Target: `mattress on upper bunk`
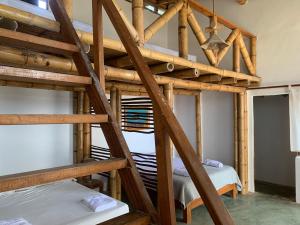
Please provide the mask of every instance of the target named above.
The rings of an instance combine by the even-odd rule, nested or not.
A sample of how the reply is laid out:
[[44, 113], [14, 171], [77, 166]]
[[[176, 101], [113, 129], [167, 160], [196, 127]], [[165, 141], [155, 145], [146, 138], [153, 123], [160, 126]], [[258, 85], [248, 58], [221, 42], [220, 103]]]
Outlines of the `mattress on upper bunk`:
[[[52, 20], [55, 20], [53, 13], [50, 11], [28, 3], [18, 0], [0, 0], [0, 5], [4, 5], [12, 7], [32, 14]], [[146, 43], [144, 47], [155, 51], [174, 56], [179, 56], [179, 52], [171, 49], [166, 48], [156, 45]], [[75, 20], [73, 20], [73, 24], [75, 28], [80, 30], [83, 31], [91, 33], [93, 32], [93, 28], [91, 25]], [[194, 55], [188, 55], [188, 59], [195, 62], [198, 58]]]
[[91, 210], [80, 201], [84, 198], [98, 194], [98, 192], [85, 187], [71, 180], [67, 180], [33, 187], [27, 189], [23, 189], [2, 193], [0, 193], [0, 220], [9, 219], [23, 218], [33, 225], [43, 225], [47, 224], [56, 225], [94, 225], [122, 215], [128, 213], [129, 209], [128, 205], [122, 202], [118, 201], [116, 206], [106, 210], [96, 213]]
[[[237, 184], [237, 188], [240, 192], [242, 186], [240, 180], [236, 171], [230, 166], [225, 165], [221, 168], [217, 168], [209, 166], [203, 165], [211, 180], [217, 190], [218, 190], [227, 185], [233, 184]], [[175, 199], [179, 201], [184, 207], [190, 202], [200, 197], [200, 196], [191, 178], [174, 174], [173, 175], [173, 179], [174, 193]]]

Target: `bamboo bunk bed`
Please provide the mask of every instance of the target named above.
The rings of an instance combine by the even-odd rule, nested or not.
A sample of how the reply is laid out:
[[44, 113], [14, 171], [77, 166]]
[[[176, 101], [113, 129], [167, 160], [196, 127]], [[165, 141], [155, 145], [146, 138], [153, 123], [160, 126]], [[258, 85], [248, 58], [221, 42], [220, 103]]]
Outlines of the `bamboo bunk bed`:
[[[8, 125], [66, 123], [77, 124], [76, 143], [76, 165], [66, 167], [0, 177], [0, 192], [76, 177], [82, 177], [101, 172], [112, 171], [110, 175], [113, 188], [118, 188], [120, 180], [134, 209], [145, 213], [130, 213], [103, 223], [108, 225], [117, 223], [124, 224], [130, 221], [136, 224], [149, 224], [151, 219], [154, 224], [176, 224], [173, 196], [171, 165], [171, 138], [181, 157], [215, 224], [235, 224], [218, 197], [212, 184], [197, 158], [182, 129], [173, 114], [171, 108], [172, 97], [175, 93], [195, 96], [196, 102], [200, 102], [200, 90], [219, 91], [234, 93], [235, 98], [235, 161], [243, 186], [242, 193], [247, 193], [247, 126], [245, 118], [247, 117], [246, 88], [258, 85], [261, 79], [256, 74], [256, 37], [219, 16], [218, 21], [233, 31], [225, 41], [233, 48], [233, 71], [221, 69], [218, 65], [227, 52], [229, 47], [220, 52], [217, 56], [208, 51], [204, 51], [211, 65], [207, 65], [188, 60], [188, 37], [187, 26], [190, 25], [199, 43], [202, 44], [206, 39], [194, 14], [195, 10], [209, 17], [213, 14], [194, 0], [179, 0], [175, 4], [171, 3], [166, 12], [144, 30], [143, 23], [144, 0], [133, 0], [133, 24], [130, 23], [125, 14], [115, 1], [93, 0], [93, 34], [72, 23], [72, 0], [50, 0], [50, 5], [56, 20], [51, 16], [36, 15], [33, 11], [19, 9], [8, 4], [3, 0], [0, 4], [0, 16], [17, 22], [19, 26], [17, 32], [0, 28], [0, 85], [7, 86], [71, 91], [75, 93], [77, 105], [76, 112], [80, 115], [0, 115], [0, 125]], [[119, 103], [121, 95], [149, 95], [154, 105], [154, 116], [158, 174], [158, 211], [154, 208], [141, 180], [119, 127], [121, 121]], [[144, 47], [145, 43], [176, 14], [179, 14], [179, 56], [164, 53]], [[112, 158], [102, 162], [90, 161], [91, 133], [91, 124], [101, 123], [101, 127], [110, 148]], [[102, 6], [104, 7], [121, 40], [114, 40], [103, 37]], [[197, 129], [198, 159], [201, 154], [201, 130]], [[243, 58], [250, 75], [242, 73], [240, 67], [241, 58]], [[249, 54], [243, 37], [250, 38], [251, 50]], [[200, 104], [196, 103], [196, 120], [200, 122]], [[105, 95], [105, 90], [111, 94], [110, 107]], [[97, 115], [90, 115], [91, 105]], [[87, 46], [91, 46], [91, 51], [87, 53]], [[121, 198], [115, 194], [114, 198]], [[94, 64], [92, 68], [90, 59]]]

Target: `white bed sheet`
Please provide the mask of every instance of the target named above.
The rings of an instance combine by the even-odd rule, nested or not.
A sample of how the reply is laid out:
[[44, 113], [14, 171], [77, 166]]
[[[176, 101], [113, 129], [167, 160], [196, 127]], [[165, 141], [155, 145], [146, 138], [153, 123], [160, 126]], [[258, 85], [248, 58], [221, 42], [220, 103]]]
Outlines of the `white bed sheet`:
[[64, 181], [48, 184], [10, 192], [0, 193], [0, 220], [14, 218], [19, 218], [21, 217], [25, 219], [33, 225], [44, 225], [48, 224], [55, 225], [94, 225], [130, 212], [127, 204], [116, 200], [118, 205], [102, 212], [94, 213], [80, 201], [85, 197], [97, 194], [97, 192], [70, 180]]

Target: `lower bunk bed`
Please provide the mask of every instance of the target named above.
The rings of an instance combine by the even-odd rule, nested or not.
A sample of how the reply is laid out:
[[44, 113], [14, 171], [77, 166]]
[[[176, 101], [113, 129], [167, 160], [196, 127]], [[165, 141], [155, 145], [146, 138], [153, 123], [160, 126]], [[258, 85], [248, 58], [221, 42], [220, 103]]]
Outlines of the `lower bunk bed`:
[[[192, 180], [189, 176], [184, 176], [173, 173], [173, 180], [174, 196], [176, 207], [183, 210], [183, 219], [185, 223], [190, 224], [192, 221], [192, 210], [204, 204]], [[230, 166], [225, 165], [221, 168], [217, 168], [210, 166], [203, 165], [220, 196], [228, 193], [235, 199], [242, 187], [241, 183], [236, 171]], [[149, 191], [153, 192], [157, 192], [157, 168], [156, 157], [154, 153], [150, 154], [138, 153], [132, 152], [132, 156], [134, 161], [146, 187]], [[92, 146], [92, 158], [99, 160], [101, 160], [109, 158], [109, 150], [105, 148], [94, 146]]]
[[[109, 199], [107, 207], [103, 205], [101, 210], [95, 212], [81, 202], [83, 199], [91, 196], [99, 196], [99, 192], [90, 189], [77, 183], [75, 180], [65, 180], [58, 182], [42, 185], [1, 193], [0, 194], [0, 221], [7, 221], [21, 218], [33, 225], [42, 225], [46, 224], [57, 225], [94, 225], [128, 213], [129, 209], [128, 205], [104, 195], [100, 194], [102, 196]], [[24, 223], [16, 223], [19, 224], [26, 224]]]

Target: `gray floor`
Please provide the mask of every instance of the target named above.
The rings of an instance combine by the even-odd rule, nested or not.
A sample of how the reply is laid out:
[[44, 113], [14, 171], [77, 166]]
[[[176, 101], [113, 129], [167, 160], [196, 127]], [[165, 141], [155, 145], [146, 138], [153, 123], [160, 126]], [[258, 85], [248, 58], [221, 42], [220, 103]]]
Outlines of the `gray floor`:
[[[240, 195], [237, 200], [233, 200], [229, 197], [223, 197], [223, 199], [234, 220], [237, 225], [300, 225], [300, 206], [288, 199], [272, 195], [257, 193], [245, 196]], [[209, 215], [206, 210], [203, 206], [193, 210], [193, 221], [192, 225], [213, 225]], [[180, 221], [182, 216], [179, 210], [177, 213], [178, 221]], [[177, 225], [182, 225], [185, 223], [178, 222]]]

